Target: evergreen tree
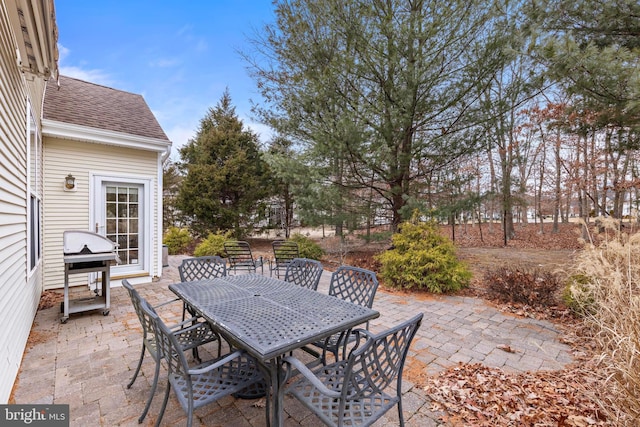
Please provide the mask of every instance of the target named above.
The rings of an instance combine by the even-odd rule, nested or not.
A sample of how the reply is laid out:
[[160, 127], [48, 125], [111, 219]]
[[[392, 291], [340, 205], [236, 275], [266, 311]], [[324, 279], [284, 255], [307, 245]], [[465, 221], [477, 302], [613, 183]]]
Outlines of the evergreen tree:
[[[577, 2], [570, 0], [544, 0], [530, 5], [528, 11], [535, 28], [540, 36], [539, 59], [549, 67], [549, 74], [572, 96], [578, 111], [583, 110], [597, 111], [599, 115], [598, 121], [600, 127], [614, 126], [624, 128], [632, 127], [638, 129], [640, 122], [640, 28], [640, 4], [635, 0], [620, 0]], [[635, 143], [637, 138], [631, 138], [621, 144]]]
[[163, 229], [165, 230], [171, 227], [178, 227], [182, 226], [180, 213], [176, 205], [176, 201], [179, 191], [182, 179], [177, 166], [173, 161], [167, 160], [163, 166]]
[[261, 39], [254, 40], [255, 56], [245, 55], [268, 105], [258, 111], [263, 119], [282, 134], [306, 145], [309, 153], [317, 156], [319, 164], [324, 162], [324, 182], [331, 182], [336, 219], [353, 208], [348, 205], [365, 189], [375, 192], [387, 205], [395, 227], [410, 213], [406, 207], [414, 194], [413, 183], [436, 170], [447, 167], [454, 159], [475, 149], [478, 141], [473, 133], [478, 87], [485, 87], [503, 60], [504, 41], [509, 35], [494, 30], [497, 11], [492, 4], [481, 0], [444, 2], [433, 0], [410, 1], [350, 0], [296, 0], [276, 2], [276, 24], [266, 27]]
[[232, 230], [237, 237], [250, 233], [264, 208], [264, 201], [272, 192], [270, 172], [259, 148], [257, 135], [246, 129], [236, 114], [227, 89], [214, 109], [210, 108], [207, 114], [201, 121], [196, 137], [179, 150], [182, 162], [181, 166], [185, 175], [176, 204], [182, 212], [190, 217], [193, 230], [198, 234], [205, 235], [209, 232], [221, 230]]
[[294, 208], [294, 185], [300, 180], [299, 176], [305, 173], [300, 170], [300, 164], [297, 158], [297, 154], [289, 140], [277, 136], [271, 143], [269, 149], [265, 155], [265, 159], [268, 164], [273, 175], [274, 189], [274, 199], [280, 209], [279, 216], [275, 225], [285, 231], [285, 238], [290, 238], [290, 229], [293, 224]]

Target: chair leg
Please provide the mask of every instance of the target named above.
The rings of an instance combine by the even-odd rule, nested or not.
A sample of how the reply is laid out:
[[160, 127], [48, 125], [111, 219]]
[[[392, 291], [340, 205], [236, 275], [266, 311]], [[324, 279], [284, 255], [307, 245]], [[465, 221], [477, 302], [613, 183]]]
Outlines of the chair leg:
[[187, 426], [188, 427], [192, 427], [193, 419], [193, 410], [194, 412], [193, 405], [193, 396], [190, 396], [188, 404]]
[[271, 388], [271, 384], [269, 380], [265, 379], [267, 385], [266, 390], [266, 426], [269, 427], [271, 424], [271, 416], [270, 412], [271, 404], [271, 392], [269, 391], [273, 388]]
[[159, 427], [160, 424], [164, 414], [168, 401], [169, 395], [171, 388], [170, 380], [168, 379], [167, 381], [165, 395], [164, 397], [162, 406], [156, 422], [155, 427]]
[[[401, 397], [397, 405], [398, 406], [399, 418], [399, 425], [400, 427], [404, 427], [404, 421], [403, 414]], [[401, 393], [399, 392], [398, 392], [399, 394]]]
[[156, 363], [154, 375], [154, 379], [146, 405], [143, 411], [138, 420], [138, 423], [141, 424], [145, 418], [147, 414], [154, 396], [156, 391], [157, 386], [159, 377], [160, 365], [159, 359]]
[[[198, 347], [194, 347], [192, 350], [192, 354], [195, 361], [199, 364], [202, 362], [200, 356], [199, 358], [199, 354]], [[193, 316], [195, 316], [195, 313], [191, 313], [191, 310], [190, 313]], [[195, 321], [192, 323], [194, 324], [197, 322]]]
[[139, 373], [144, 357], [146, 349], [145, 348], [144, 344], [143, 343], [141, 353], [138, 364], [135, 371], [133, 376], [129, 383], [127, 385], [127, 389], [130, 389], [131, 387], [134, 383]]

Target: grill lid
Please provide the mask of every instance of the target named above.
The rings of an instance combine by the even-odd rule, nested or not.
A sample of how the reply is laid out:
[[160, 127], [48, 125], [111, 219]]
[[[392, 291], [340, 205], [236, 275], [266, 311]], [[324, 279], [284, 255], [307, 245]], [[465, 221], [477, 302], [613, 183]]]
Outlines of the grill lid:
[[116, 244], [112, 241], [103, 236], [93, 232], [84, 230], [69, 230], [63, 232], [63, 250], [65, 254], [79, 254], [113, 252], [116, 248]]

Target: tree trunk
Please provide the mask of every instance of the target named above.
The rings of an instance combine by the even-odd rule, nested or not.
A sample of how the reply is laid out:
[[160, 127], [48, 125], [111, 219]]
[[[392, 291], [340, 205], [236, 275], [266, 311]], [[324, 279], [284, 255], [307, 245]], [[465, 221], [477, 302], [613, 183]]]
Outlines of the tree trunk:
[[552, 233], [559, 233], [559, 219], [558, 217], [560, 213], [561, 203], [561, 173], [562, 169], [561, 152], [561, 137], [560, 132], [558, 129], [556, 132], [556, 140], [554, 146], [555, 165], [556, 169], [555, 178], [555, 190], [554, 205], [553, 222]]
[[493, 222], [495, 211], [495, 195], [497, 192], [497, 177], [496, 175], [494, 161], [491, 148], [488, 151], [488, 161], [490, 173], [490, 193], [491, 195], [489, 201], [489, 233], [493, 233], [493, 229], [494, 227]]

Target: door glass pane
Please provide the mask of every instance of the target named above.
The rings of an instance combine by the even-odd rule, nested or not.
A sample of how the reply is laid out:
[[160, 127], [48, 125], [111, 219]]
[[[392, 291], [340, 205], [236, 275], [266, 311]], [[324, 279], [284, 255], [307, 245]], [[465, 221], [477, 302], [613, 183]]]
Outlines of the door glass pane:
[[106, 213], [107, 219], [112, 219], [116, 218], [117, 211], [117, 207], [116, 203], [113, 203], [107, 202], [106, 207]]
[[128, 209], [126, 202], [118, 202], [117, 210], [117, 214], [119, 218], [125, 218], [127, 217]]
[[107, 202], [115, 202], [116, 200], [116, 191], [115, 187], [107, 187], [106, 196]]
[[118, 202], [126, 203], [128, 200], [128, 192], [126, 187], [118, 187], [117, 192], [118, 197], [117, 195]]
[[106, 236], [110, 239], [118, 244], [118, 254], [121, 262], [120, 265], [128, 265], [139, 264], [139, 252], [140, 248], [139, 229], [139, 207], [138, 202], [140, 191], [139, 187], [132, 185], [121, 184], [123, 185], [106, 185]]

